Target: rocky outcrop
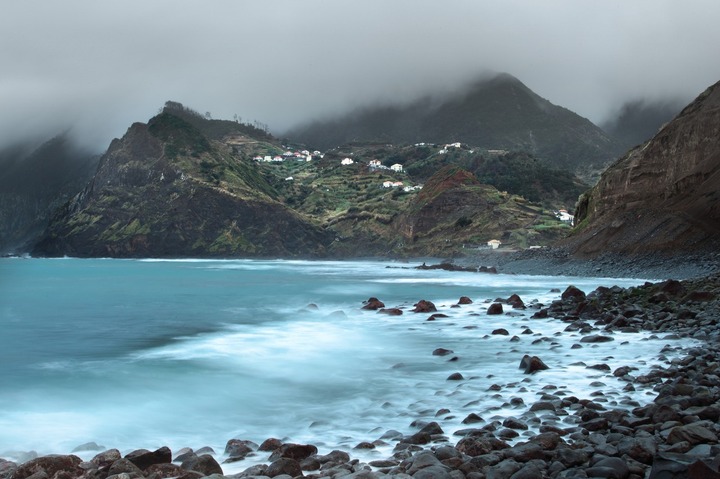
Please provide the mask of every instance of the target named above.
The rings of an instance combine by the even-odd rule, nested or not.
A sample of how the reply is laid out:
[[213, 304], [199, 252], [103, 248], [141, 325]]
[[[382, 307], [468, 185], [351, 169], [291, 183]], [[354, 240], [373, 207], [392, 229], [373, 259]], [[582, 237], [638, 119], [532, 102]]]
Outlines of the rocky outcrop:
[[42, 256], [169, 257], [227, 257], [310, 256], [322, 253], [328, 241], [326, 233], [275, 199], [272, 187], [263, 179], [252, 160], [236, 156], [229, 145], [210, 137], [181, 117], [166, 109], [147, 124], [137, 123], [131, 126], [123, 138], [114, 140], [101, 160], [92, 182], [80, 193], [67, 203], [51, 222], [43, 237], [33, 250], [33, 254]]
[[607, 169], [596, 186], [581, 198], [576, 211], [577, 232], [566, 242], [577, 256], [591, 257], [609, 251], [630, 254], [646, 253], [650, 251], [673, 253], [679, 251], [715, 250], [720, 232], [720, 82], [709, 88], [645, 144], [631, 151]]

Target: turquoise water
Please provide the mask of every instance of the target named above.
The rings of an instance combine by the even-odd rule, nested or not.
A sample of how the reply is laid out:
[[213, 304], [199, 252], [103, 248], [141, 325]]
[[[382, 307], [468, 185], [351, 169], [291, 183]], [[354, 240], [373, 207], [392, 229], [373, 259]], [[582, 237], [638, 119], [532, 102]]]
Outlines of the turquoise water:
[[[530, 404], [541, 386], [552, 383], [579, 394], [592, 391], [591, 382], [598, 379], [619, 390], [623, 385], [611, 376], [570, 365], [579, 358], [617, 366], [646, 363], [667, 343], [636, 334], [579, 351], [569, 349], [580, 337], [562, 332], [566, 324], [553, 320], [529, 320], [532, 310], [514, 315], [486, 316], [487, 301], [517, 293], [526, 301], [550, 302], [560, 295], [549, 290], [574, 284], [588, 292], [598, 286], [631, 286], [642, 280], [501, 275], [413, 270], [414, 264], [368, 262], [22, 259], [1, 259], [0, 272], [0, 457], [11, 457], [18, 451], [65, 453], [88, 441], [123, 450], [212, 446], [220, 454], [227, 440], [234, 437], [260, 442], [269, 437], [313, 443], [323, 449], [350, 448], [362, 441], [373, 441], [389, 428], [408, 433], [414, 419], [431, 420], [439, 408], [449, 408], [455, 416], [440, 423], [448, 432], [462, 427], [461, 421], [469, 412], [501, 414], [509, 396], [521, 396]], [[374, 295], [391, 307], [411, 308], [420, 298], [432, 301], [450, 317], [427, 322], [428, 314], [389, 316], [361, 310], [362, 302]], [[552, 369], [527, 379], [517, 369], [521, 356], [526, 353], [539, 355]], [[501, 326], [522, 338], [518, 344], [488, 333]], [[431, 353], [437, 347], [451, 348], [460, 359], [454, 363]], [[473, 305], [451, 308], [463, 294], [475, 300]], [[459, 383], [445, 381], [449, 373], [459, 371], [467, 378]], [[504, 386], [501, 398], [486, 392], [492, 383]], [[519, 335], [528, 326], [535, 335]]]

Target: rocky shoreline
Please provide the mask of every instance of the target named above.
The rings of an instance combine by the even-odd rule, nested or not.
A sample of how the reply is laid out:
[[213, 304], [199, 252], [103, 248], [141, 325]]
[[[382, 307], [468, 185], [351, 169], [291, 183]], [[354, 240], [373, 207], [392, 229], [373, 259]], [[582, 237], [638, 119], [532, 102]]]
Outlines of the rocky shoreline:
[[[626, 383], [626, 390], [645, 388], [655, 398], [646, 404], [613, 405], [601, 390], [586, 398], [573, 397], [556, 388], [544, 388], [537, 402], [526, 406], [518, 400], [516, 417], [464, 420], [467, 428], [448, 436], [439, 422], [414, 423], [415, 429], [407, 434], [391, 430], [373, 442], [358, 443], [356, 458], [339, 449], [321, 455], [315, 445], [285, 443], [272, 437], [261, 444], [231, 438], [222, 454], [208, 449], [171, 451], [166, 446], [155, 451], [137, 450], [123, 456], [117, 449], [101, 450], [86, 462], [75, 454], [38, 457], [16, 462], [0, 458], [0, 479], [141, 479], [219, 477], [242, 462], [254, 459], [254, 464], [231, 477], [379, 479], [385, 478], [452, 479], [617, 478], [621, 479], [720, 478], [720, 296], [720, 275], [678, 282], [673, 280], [631, 288], [601, 288], [589, 294], [569, 286], [560, 299], [535, 311], [532, 318], [553, 318], [567, 324], [566, 331], [579, 331], [583, 336], [581, 342], [590, 348], [594, 342], [611, 341], [618, 332], [646, 331], [669, 338], [692, 338], [707, 346], [688, 349], [680, 356], [639, 376], [632, 364], [608, 372]], [[392, 455], [365, 462], [358, 459], [364, 451], [391, 445]], [[526, 307], [518, 297], [495, 301], [489, 307], [497, 310]], [[428, 313], [433, 311], [429, 300], [421, 305]], [[100, 447], [92, 444], [80, 448], [86, 450]], [[534, 372], [526, 362], [526, 373]], [[510, 404], [519, 398], [506, 397]]]

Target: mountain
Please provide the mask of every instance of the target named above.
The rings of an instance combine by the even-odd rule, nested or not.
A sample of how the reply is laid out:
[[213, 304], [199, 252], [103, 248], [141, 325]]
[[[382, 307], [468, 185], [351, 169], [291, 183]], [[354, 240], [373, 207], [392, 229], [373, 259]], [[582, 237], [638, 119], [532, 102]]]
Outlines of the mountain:
[[36, 147], [26, 144], [15, 145], [0, 152], [0, 253], [4, 254], [21, 252], [34, 242], [46, 228], [53, 211], [82, 189], [92, 176], [98, 161], [98, 156], [80, 147], [66, 134], [62, 134]]
[[681, 110], [686, 102], [669, 100], [663, 101], [634, 100], [624, 104], [613, 118], [599, 126], [611, 136], [626, 150], [645, 142], [654, 136], [664, 124], [671, 121]]
[[168, 102], [162, 112], [147, 123], [134, 123], [121, 139], [115, 139], [101, 158], [93, 180], [57, 213], [33, 251], [33, 255], [54, 256], [168, 257], [289, 257], [321, 254], [328, 240], [326, 233], [279, 201], [275, 190], [259, 172], [256, 163], [235, 153], [249, 143], [259, 149], [269, 137], [266, 133], [251, 126], [234, 122], [206, 119], [178, 103]]
[[424, 98], [407, 105], [367, 108], [333, 120], [317, 122], [299, 127], [287, 134], [288, 138], [322, 149], [326, 149], [351, 142], [380, 142], [400, 144], [461, 142], [484, 149], [521, 151], [533, 154], [547, 161], [549, 165], [582, 173], [586, 178], [618, 156], [623, 150], [612, 138], [588, 120], [564, 108], [552, 104], [532, 91], [516, 78], [508, 74], [501, 74], [492, 78], [480, 80], [467, 89], [442, 99]]
[[631, 151], [609, 167], [595, 187], [582, 197], [576, 213], [577, 231], [566, 243], [578, 256], [595, 256], [607, 251], [629, 254], [660, 253], [716, 252], [720, 243], [720, 134], [720, 81], [710, 87], [687, 106], [649, 141]]

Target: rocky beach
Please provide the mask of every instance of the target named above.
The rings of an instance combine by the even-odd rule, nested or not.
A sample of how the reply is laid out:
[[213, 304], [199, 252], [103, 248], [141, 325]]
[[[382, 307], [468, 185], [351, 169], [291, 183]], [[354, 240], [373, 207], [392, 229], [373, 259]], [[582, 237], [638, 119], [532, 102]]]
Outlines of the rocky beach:
[[[437, 421], [412, 421], [406, 431], [379, 430], [376, 438], [359, 438], [353, 451], [322, 450], [313, 444], [297, 444], [274, 437], [259, 443], [243, 438], [230, 438], [224, 451], [163, 448], [125, 452], [92, 443], [79, 446], [75, 454], [34, 457], [32, 452], [19, 454], [12, 460], [0, 458], [0, 479], [138, 479], [222, 477], [325, 478], [371, 479], [389, 477], [425, 479], [644, 478], [716, 478], [720, 463], [720, 385], [720, 276], [714, 275], [680, 281], [668, 280], [630, 288], [615, 287], [586, 291], [570, 286], [551, 304], [526, 303], [510, 290], [506, 299], [498, 298], [487, 305], [487, 313], [512, 317], [520, 310], [528, 315], [527, 332], [535, 321], [552, 320], [564, 324], [564, 334], [579, 334], [579, 340], [571, 347], [576, 361], [591, 373], [620, 379], [625, 385], [623, 391], [607, 390], [602, 380], [591, 383], [598, 389], [587, 396], [578, 396], [561, 384], [547, 385], [534, 393], [537, 399], [532, 403], [514, 395], [512, 387], [522, 387], [525, 378], [545, 373], [542, 355], [525, 357], [518, 367], [517, 384], [493, 384], [486, 393], [499, 396], [512, 414], [500, 415], [487, 411], [465, 417], [462, 430], [445, 430], [444, 422], [453, 412], [441, 409], [436, 412]], [[582, 364], [583, 349], [623, 339], [639, 331], [667, 343], [659, 358], [646, 358], [651, 367], [641, 374], [635, 363], [613, 368], [604, 363]], [[358, 298], [358, 308], [377, 310], [377, 314], [428, 314], [426, 321], [443, 321], [444, 314], [474, 301], [465, 296], [453, 305], [436, 306], [429, 297], [411, 307], [385, 307], [381, 298]], [[448, 388], [467, 380], [459, 370], [448, 369]], [[451, 369], [456, 363], [452, 352], [438, 348], [433, 354], [447, 360]], [[623, 392], [644, 392], [647, 402], [629, 399]], [[552, 337], [541, 336], [537, 341], [553, 347]], [[683, 340], [693, 340], [689, 349], [674, 345]], [[497, 330], [493, 334], [508, 335], [507, 330]], [[547, 257], [547, 265], [557, 260]]]

